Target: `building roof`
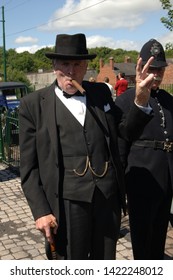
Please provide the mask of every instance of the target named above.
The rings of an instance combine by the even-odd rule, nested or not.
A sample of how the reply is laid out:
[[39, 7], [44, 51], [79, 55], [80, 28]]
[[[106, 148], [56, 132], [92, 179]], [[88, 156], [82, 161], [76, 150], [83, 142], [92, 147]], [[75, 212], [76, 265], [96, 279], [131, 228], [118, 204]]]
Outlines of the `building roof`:
[[87, 69], [87, 71], [84, 77], [84, 80], [89, 80], [90, 77], [94, 77], [96, 80], [98, 73], [97, 75], [97, 71], [93, 69]]
[[126, 76], [135, 76], [136, 74], [135, 67], [136, 69], [136, 64], [134, 63], [114, 63], [114, 70], [116, 75], [120, 72], [124, 72]]

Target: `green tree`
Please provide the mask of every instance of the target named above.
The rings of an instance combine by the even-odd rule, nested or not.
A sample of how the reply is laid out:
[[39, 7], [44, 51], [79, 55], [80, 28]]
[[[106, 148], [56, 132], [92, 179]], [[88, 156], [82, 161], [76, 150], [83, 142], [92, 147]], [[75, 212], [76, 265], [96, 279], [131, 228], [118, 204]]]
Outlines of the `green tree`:
[[113, 57], [115, 62], [117, 63], [121, 63], [124, 62], [125, 58], [125, 56], [130, 57], [132, 62], [136, 63], [138, 52], [134, 50], [130, 51], [124, 50], [120, 48], [118, 49], [113, 49], [105, 47], [98, 47], [90, 49], [89, 48], [89, 52], [90, 54], [94, 53], [97, 54], [97, 57], [91, 61], [89, 63], [89, 68], [97, 70], [98, 73], [99, 71], [99, 63], [100, 59], [102, 59], [104, 63], [109, 63], [110, 56], [111, 57]]
[[45, 54], [47, 52], [51, 52], [52, 50], [51, 48], [45, 47], [47, 48], [43, 48], [34, 53], [35, 66], [38, 72], [38, 69], [51, 70], [52, 70], [52, 64], [51, 60], [46, 57]]
[[171, 5], [170, 0], [160, 0], [161, 4], [163, 8], [163, 9], [168, 11], [167, 13], [167, 17], [163, 17], [161, 18], [161, 22], [163, 23], [165, 27], [171, 31], [173, 31], [173, 14], [172, 3]]
[[20, 71], [16, 69], [14, 69], [10, 67], [8, 67], [7, 72], [8, 81], [12, 81], [21, 82], [25, 83], [31, 90], [32, 91], [31, 85], [29, 80], [27, 78], [24, 72], [22, 71]]

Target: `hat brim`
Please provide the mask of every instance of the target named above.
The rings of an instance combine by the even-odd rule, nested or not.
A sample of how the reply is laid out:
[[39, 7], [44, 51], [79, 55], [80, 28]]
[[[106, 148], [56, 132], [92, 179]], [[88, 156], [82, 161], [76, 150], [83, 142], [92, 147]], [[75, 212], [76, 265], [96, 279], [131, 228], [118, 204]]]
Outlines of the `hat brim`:
[[[167, 63], [163, 61], [164, 62], [160, 61], [153, 61], [152, 65], [151, 63], [150, 66], [151, 67], [156, 68], [160, 68], [168, 66], [168, 64]], [[147, 62], [148, 61], [143, 61], [142, 63], [143, 67]]]
[[47, 58], [54, 59], [63, 59], [78, 60], [82, 60], [93, 59], [98, 55], [94, 54], [90, 54], [76, 55], [66, 55], [55, 53], [45, 53], [45, 55]]

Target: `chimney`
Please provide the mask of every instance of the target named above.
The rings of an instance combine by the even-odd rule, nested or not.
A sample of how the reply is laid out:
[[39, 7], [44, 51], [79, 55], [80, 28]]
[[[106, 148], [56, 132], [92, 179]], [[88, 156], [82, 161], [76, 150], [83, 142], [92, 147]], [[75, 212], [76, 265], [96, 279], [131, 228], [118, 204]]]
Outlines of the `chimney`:
[[129, 56], [125, 56], [125, 58], [124, 62], [127, 63], [131, 63], [131, 58]]
[[114, 58], [112, 57], [109, 58], [110, 62], [110, 67], [113, 71], [114, 67]]
[[103, 60], [101, 57], [100, 62], [100, 69], [103, 68], [104, 65]]

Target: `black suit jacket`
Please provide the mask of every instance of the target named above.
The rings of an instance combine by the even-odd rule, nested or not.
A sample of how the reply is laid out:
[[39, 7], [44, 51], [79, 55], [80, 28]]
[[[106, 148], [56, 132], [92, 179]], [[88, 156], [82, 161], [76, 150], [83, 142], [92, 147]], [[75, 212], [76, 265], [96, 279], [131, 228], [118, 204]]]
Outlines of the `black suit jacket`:
[[[59, 153], [59, 148], [58, 133], [56, 125], [55, 108], [55, 81], [50, 87], [39, 90], [26, 96], [21, 99], [19, 111], [19, 121], [20, 157], [20, 165], [21, 181], [23, 190], [35, 219], [48, 214], [53, 213], [58, 220], [59, 214], [59, 181], [61, 178], [59, 167], [60, 160]], [[94, 111], [96, 116], [99, 120], [103, 128], [114, 166], [116, 170], [122, 201], [125, 201], [125, 193], [123, 181], [123, 177], [117, 144], [118, 132], [123, 137], [127, 139], [135, 137], [141, 128], [149, 121], [151, 117], [145, 114], [133, 104], [126, 120], [125, 121], [120, 110], [116, 108], [111, 96], [109, 88], [103, 83], [92, 83], [84, 81], [83, 86], [86, 91], [86, 98], [90, 98], [90, 109]]]

